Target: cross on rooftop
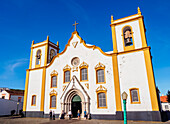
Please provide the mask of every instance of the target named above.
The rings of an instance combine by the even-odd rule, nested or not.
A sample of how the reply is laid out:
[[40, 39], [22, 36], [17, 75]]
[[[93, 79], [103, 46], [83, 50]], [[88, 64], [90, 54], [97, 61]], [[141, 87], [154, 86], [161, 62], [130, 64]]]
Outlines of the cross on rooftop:
[[75, 24], [72, 25], [75, 26], [75, 32], [77, 30], [76, 27], [76, 25], [80, 24], [78, 22], [77, 24], [75, 20]]

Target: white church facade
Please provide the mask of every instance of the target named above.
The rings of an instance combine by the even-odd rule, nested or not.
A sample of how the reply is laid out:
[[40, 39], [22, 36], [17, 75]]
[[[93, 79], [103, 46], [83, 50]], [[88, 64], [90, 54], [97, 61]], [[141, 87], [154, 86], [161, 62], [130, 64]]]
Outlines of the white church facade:
[[71, 36], [63, 51], [59, 53], [59, 43], [55, 44], [50, 41], [48, 35], [46, 40], [42, 42], [34, 44], [34, 41], [32, 42], [30, 59], [29, 69], [27, 69], [26, 74], [25, 92], [24, 99], [23, 111], [25, 111], [27, 117], [48, 117], [50, 110], [54, 111], [57, 117], [63, 110], [66, 114], [70, 109], [75, 117], [77, 116], [77, 111], [80, 110], [82, 118], [84, 115], [84, 110], [91, 114], [91, 119], [115, 119], [119, 120], [123, 119], [123, 103], [121, 94], [125, 91], [128, 95], [126, 103], [128, 120], [161, 121], [158, 103], [151, 59], [150, 48], [147, 44], [145, 34], [145, 29], [142, 16], [139, 7], [138, 9], [138, 13], [121, 19], [115, 20], [111, 17], [111, 26], [113, 45], [113, 51], [109, 52], [103, 52], [98, 46], [87, 44], [79, 35], [77, 31], [74, 31]]

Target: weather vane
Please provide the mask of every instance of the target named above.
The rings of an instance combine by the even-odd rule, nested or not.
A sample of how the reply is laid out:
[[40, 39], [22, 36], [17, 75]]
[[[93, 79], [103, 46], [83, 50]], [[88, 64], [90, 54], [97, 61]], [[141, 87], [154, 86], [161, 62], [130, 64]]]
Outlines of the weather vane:
[[76, 20], [74, 25], [73, 23], [73, 26], [75, 26], [75, 31], [77, 31], [76, 26], [80, 23], [76, 23]]

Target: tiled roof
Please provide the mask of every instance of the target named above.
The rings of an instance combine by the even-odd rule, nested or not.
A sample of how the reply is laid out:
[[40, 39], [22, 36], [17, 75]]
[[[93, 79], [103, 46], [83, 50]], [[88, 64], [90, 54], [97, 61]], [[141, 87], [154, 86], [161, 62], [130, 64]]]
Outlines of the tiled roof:
[[164, 103], [169, 102], [167, 100], [167, 96], [161, 96], [160, 99], [160, 101]]
[[11, 90], [6, 90], [6, 92], [7, 92], [11, 95], [17, 95], [24, 96], [24, 90], [15, 90], [9, 89]]

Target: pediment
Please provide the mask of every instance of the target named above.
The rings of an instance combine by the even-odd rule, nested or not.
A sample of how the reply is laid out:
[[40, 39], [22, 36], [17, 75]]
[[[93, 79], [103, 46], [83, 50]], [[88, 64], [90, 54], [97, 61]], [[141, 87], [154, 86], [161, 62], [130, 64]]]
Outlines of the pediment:
[[47, 67], [48, 68], [51, 64], [52, 66], [53, 61], [54, 63], [55, 58], [56, 58], [62, 55], [67, 51], [69, 47], [72, 48], [70, 47], [74, 48], [70, 50], [76, 49], [80, 46], [79, 45], [83, 46], [82, 45], [86, 48], [95, 50], [99, 50], [101, 53], [102, 54], [106, 56], [110, 56], [111, 57], [113, 53], [109, 54], [105, 52], [102, 51], [102, 49], [94, 45], [85, 44], [87, 43], [80, 37], [78, 32], [76, 31], [75, 30], [72, 34], [70, 39], [69, 39], [67, 44], [66, 45], [64, 50], [60, 53], [59, 53], [55, 56], [54, 57], [50, 63]]
[[107, 90], [104, 86], [100, 85], [96, 90], [96, 92], [101, 91], [107, 91]]
[[63, 93], [60, 98], [61, 99], [71, 90], [78, 89], [79, 90], [89, 98], [90, 98], [84, 87], [82, 85], [75, 75], [74, 74], [70, 82], [66, 87], [66, 89], [65, 87]]

